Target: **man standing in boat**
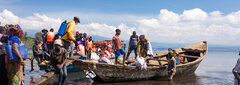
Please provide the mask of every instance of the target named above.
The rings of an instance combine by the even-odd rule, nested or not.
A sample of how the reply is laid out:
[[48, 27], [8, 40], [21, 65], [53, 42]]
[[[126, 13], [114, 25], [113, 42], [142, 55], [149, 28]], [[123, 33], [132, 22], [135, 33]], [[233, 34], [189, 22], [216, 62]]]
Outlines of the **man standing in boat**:
[[64, 45], [65, 50], [66, 48], [69, 57], [72, 57], [73, 55], [73, 46], [72, 42], [76, 42], [76, 40], [74, 36], [74, 31], [76, 27], [77, 24], [81, 22], [80, 21], [79, 17], [75, 16], [73, 20], [69, 21], [67, 24], [67, 26], [63, 35], [62, 38]]
[[[232, 72], [233, 73], [235, 78], [234, 81], [234, 85], [240, 85], [240, 81], [239, 83], [240, 79], [240, 58], [238, 58], [237, 63], [233, 69]], [[239, 54], [240, 56], [240, 53]]]
[[138, 35], [136, 35], [136, 31], [133, 31], [133, 35], [131, 35], [129, 42], [128, 52], [127, 55], [126, 60], [128, 60], [129, 56], [132, 51], [133, 50], [134, 50], [135, 56], [135, 60], [137, 56], [137, 44], [139, 40], [138, 39]]
[[116, 33], [114, 37], [113, 35], [112, 44], [112, 48], [115, 54], [115, 64], [119, 63], [117, 61], [118, 58], [122, 53], [123, 57], [123, 66], [125, 63], [125, 54], [124, 50], [121, 46], [121, 42], [120, 38], [121, 30], [119, 29], [114, 30], [116, 31]]

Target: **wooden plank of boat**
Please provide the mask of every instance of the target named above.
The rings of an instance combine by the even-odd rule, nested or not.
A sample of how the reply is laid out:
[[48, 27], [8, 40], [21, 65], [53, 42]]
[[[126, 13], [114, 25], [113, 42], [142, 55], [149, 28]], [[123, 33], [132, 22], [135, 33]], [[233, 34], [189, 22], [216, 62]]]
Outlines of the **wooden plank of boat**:
[[197, 52], [202, 53], [206, 50], [202, 49], [198, 49], [186, 48], [182, 48], [183, 51], [192, 52]]
[[166, 61], [167, 62], [169, 60], [160, 60], [155, 58], [151, 58], [148, 60], [153, 60], [162, 61]]
[[46, 73], [43, 75], [41, 76], [44, 77], [49, 78], [54, 75], [54, 72], [50, 72]]
[[193, 56], [187, 55], [183, 55], [180, 57], [191, 58], [196, 58], [196, 59], [200, 57], [198, 56]]
[[[53, 76], [55, 75], [55, 72], [49, 72], [47, 73], [46, 73], [39, 78], [35, 80], [32, 82], [30, 82], [30, 85], [37, 85], [42, 84], [52, 77]], [[79, 58], [79, 56], [74, 56], [66, 60], [66, 66], [70, 65], [70, 64]]]
[[[147, 70], [141, 70], [137, 68], [135, 67], [137, 66], [129, 66], [117, 65], [113, 65], [102, 63], [98, 63], [87, 60], [77, 60], [73, 62], [75, 68], [78, 68], [86, 70], [91, 70], [98, 75], [100, 79], [106, 82], [123, 81], [129, 81], [140, 80], [158, 77], [159, 78], [164, 78], [168, 75], [166, 67], [162, 66], [150, 66], [150, 64], [147, 68]], [[178, 64], [177, 67], [176, 71], [176, 75], [182, 75], [192, 73], [194, 73], [197, 68], [207, 53], [207, 41], [202, 41], [204, 42], [201, 42], [184, 47], [185, 48], [197, 49], [201, 49], [206, 50], [202, 53], [187, 51], [185, 51], [180, 48], [175, 49], [177, 53], [181, 53], [192, 54], [191, 57], [195, 55], [199, 55], [199, 56], [189, 59], [189, 61], [183, 64]], [[162, 51], [164, 52], [154, 53], [154, 57], [160, 58], [158, 57], [160, 56], [166, 56], [168, 53], [168, 51]], [[151, 65], [159, 65], [157, 61], [153, 60], [154, 61], [156, 61]], [[160, 59], [162, 60], [166, 60], [166, 58], [164, 57]], [[160, 62], [164, 62], [166, 61], [162, 61]]]
[[36, 80], [30, 83], [30, 85], [37, 85], [41, 84], [50, 78], [56, 73], [53, 72], [50, 72], [46, 73]]

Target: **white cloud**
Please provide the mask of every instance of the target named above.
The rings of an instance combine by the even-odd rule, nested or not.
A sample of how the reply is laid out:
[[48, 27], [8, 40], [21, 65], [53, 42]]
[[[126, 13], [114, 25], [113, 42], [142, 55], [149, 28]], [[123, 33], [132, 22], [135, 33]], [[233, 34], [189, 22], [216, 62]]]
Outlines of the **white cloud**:
[[[10, 11], [5, 9], [3, 12], [0, 12], [0, 23], [1, 21], [2, 25], [7, 24], [18, 24], [25, 30], [35, 30], [39, 31], [44, 28], [48, 29], [53, 28], [57, 31], [60, 26], [60, 25], [63, 20], [49, 17], [47, 15], [43, 15], [36, 13], [32, 16], [24, 17], [19, 17], [15, 15]], [[122, 30], [122, 33], [124, 33], [121, 37], [124, 39], [128, 39], [128, 38], [132, 32], [132, 31], [136, 29], [135, 27], [129, 27], [125, 24], [123, 23], [118, 26], [111, 26], [106, 24], [102, 24], [94, 22], [93, 23], [85, 24], [78, 24], [76, 28], [76, 31], [79, 31], [83, 33], [90, 33], [94, 35], [98, 35], [103, 36], [110, 38], [115, 34], [115, 29], [117, 29], [118, 28]]]
[[188, 10], [184, 10], [183, 14], [181, 16], [183, 20], [188, 20], [193, 21], [197, 20], [195, 21], [205, 21], [206, 20], [208, 16], [207, 13], [198, 8], [194, 8], [196, 9]]
[[179, 15], [175, 13], [171, 12], [173, 11], [169, 11], [166, 9], [162, 9], [160, 12], [159, 16], [159, 20], [161, 20], [161, 21], [170, 23], [173, 22], [178, 22], [180, 19]]
[[132, 31], [136, 30], [136, 28], [134, 27], [129, 27], [125, 25], [127, 24], [123, 24], [123, 23], [117, 26], [118, 27], [112, 26], [110, 26], [106, 24], [94, 23], [90, 23], [89, 25], [87, 24], [81, 24], [76, 27], [76, 31], [78, 31], [84, 33], [95, 35], [103, 36], [108, 38], [112, 38], [113, 35], [115, 35], [115, 31], [117, 28], [121, 30], [122, 33], [121, 38], [124, 39], [128, 39], [129, 37], [132, 33]]
[[[229, 13], [231, 14], [224, 14], [219, 11], [214, 11], [208, 13], [198, 8], [194, 8], [196, 9], [185, 10], [180, 14], [175, 13], [166, 9], [160, 10], [160, 14], [156, 17], [149, 18], [143, 17], [139, 19], [134, 22], [134, 26], [129, 26], [124, 23], [120, 23], [117, 25], [110, 25], [105, 22], [112, 22], [106, 20], [100, 23], [101, 20], [97, 21], [90, 21], [89, 25], [87, 24], [80, 24], [76, 26], [76, 31], [85, 32], [89, 34], [102, 36], [110, 38], [115, 34], [115, 29], [120, 28], [122, 32], [121, 38], [125, 40], [129, 39], [129, 37], [132, 33], [133, 30], [137, 30], [137, 34], [145, 34], [147, 38], [148, 38], [152, 41], [157, 42], [169, 42], [173, 43], [178, 42], [182, 43], [183, 42], [189, 43], [198, 42], [204, 40], [208, 40], [212, 44], [238, 45], [240, 41], [240, 11]], [[16, 24], [20, 24], [24, 30], [39, 30], [39, 31], [43, 28], [55, 28], [57, 31], [60, 25], [63, 20], [55, 17], [56, 18], [49, 17], [49, 16], [36, 13], [32, 16], [25, 17], [21, 17], [14, 15], [11, 11], [5, 10], [0, 13], [0, 21], [3, 24], [9, 23]], [[119, 17], [112, 17], [110, 18], [117, 18], [111, 20], [118, 20]], [[137, 17], [131, 15], [133, 18]], [[93, 16], [95, 15], [90, 15]]]
[[61, 22], [61, 19], [56, 19], [46, 16], [46, 15], [34, 14], [34, 16], [24, 17], [26, 18], [19, 17], [13, 14], [12, 12], [5, 9], [6, 10], [2, 10], [4, 11], [0, 13], [0, 21], [3, 25], [6, 24], [18, 24], [25, 30], [39, 30], [43, 28], [48, 28], [46, 29], [55, 28], [55, 30], [57, 30], [56, 28], [58, 28]]
[[[147, 35], [150, 39], [150, 40], [154, 41], [179, 42], [196, 42], [204, 40], [208, 40], [211, 44], [217, 44], [240, 45], [238, 42], [240, 41], [240, 25], [239, 27], [240, 21], [240, 11], [236, 12], [233, 12], [224, 16], [223, 16], [221, 12], [219, 11], [210, 12], [209, 14], [205, 12], [198, 8], [193, 9], [189, 10], [184, 10], [183, 14], [178, 14], [167, 10], [165, 9], [160, 10], [159, 18], [155, 18], [138, 20], [137, 22], [139, 23], [138, 30], [140, 32]], [[167, 22], [172, 22], [170, 23], [165, 23]], [[176, 21], [172, 20], [176, 19]]]

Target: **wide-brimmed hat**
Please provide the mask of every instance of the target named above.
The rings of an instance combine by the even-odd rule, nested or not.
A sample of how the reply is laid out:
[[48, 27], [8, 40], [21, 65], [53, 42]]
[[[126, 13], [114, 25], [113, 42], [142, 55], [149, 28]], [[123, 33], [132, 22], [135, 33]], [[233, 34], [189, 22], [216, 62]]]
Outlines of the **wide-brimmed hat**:
[[48, 33], [48, 30], [46, 29], [42, 29], [42, 32], [47, 31]]
[[57, 45], [55, 44], [62, 46], [63, 46], [62, 41], [61, 39], [58, 39], [54, 41], [54, 45]]

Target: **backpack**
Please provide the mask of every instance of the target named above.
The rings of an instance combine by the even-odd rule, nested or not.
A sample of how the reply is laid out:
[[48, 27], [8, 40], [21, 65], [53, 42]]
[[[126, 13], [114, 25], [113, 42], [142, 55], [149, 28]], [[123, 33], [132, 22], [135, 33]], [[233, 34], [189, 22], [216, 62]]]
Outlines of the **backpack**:
[[65, 33], [66, 35], [65, 31], [67, 26], [67, 22], [66, 19], [63, 23], [62, 21], [62, 24], [61, 24], [57, 34], [61, 35], [62, 37]]

